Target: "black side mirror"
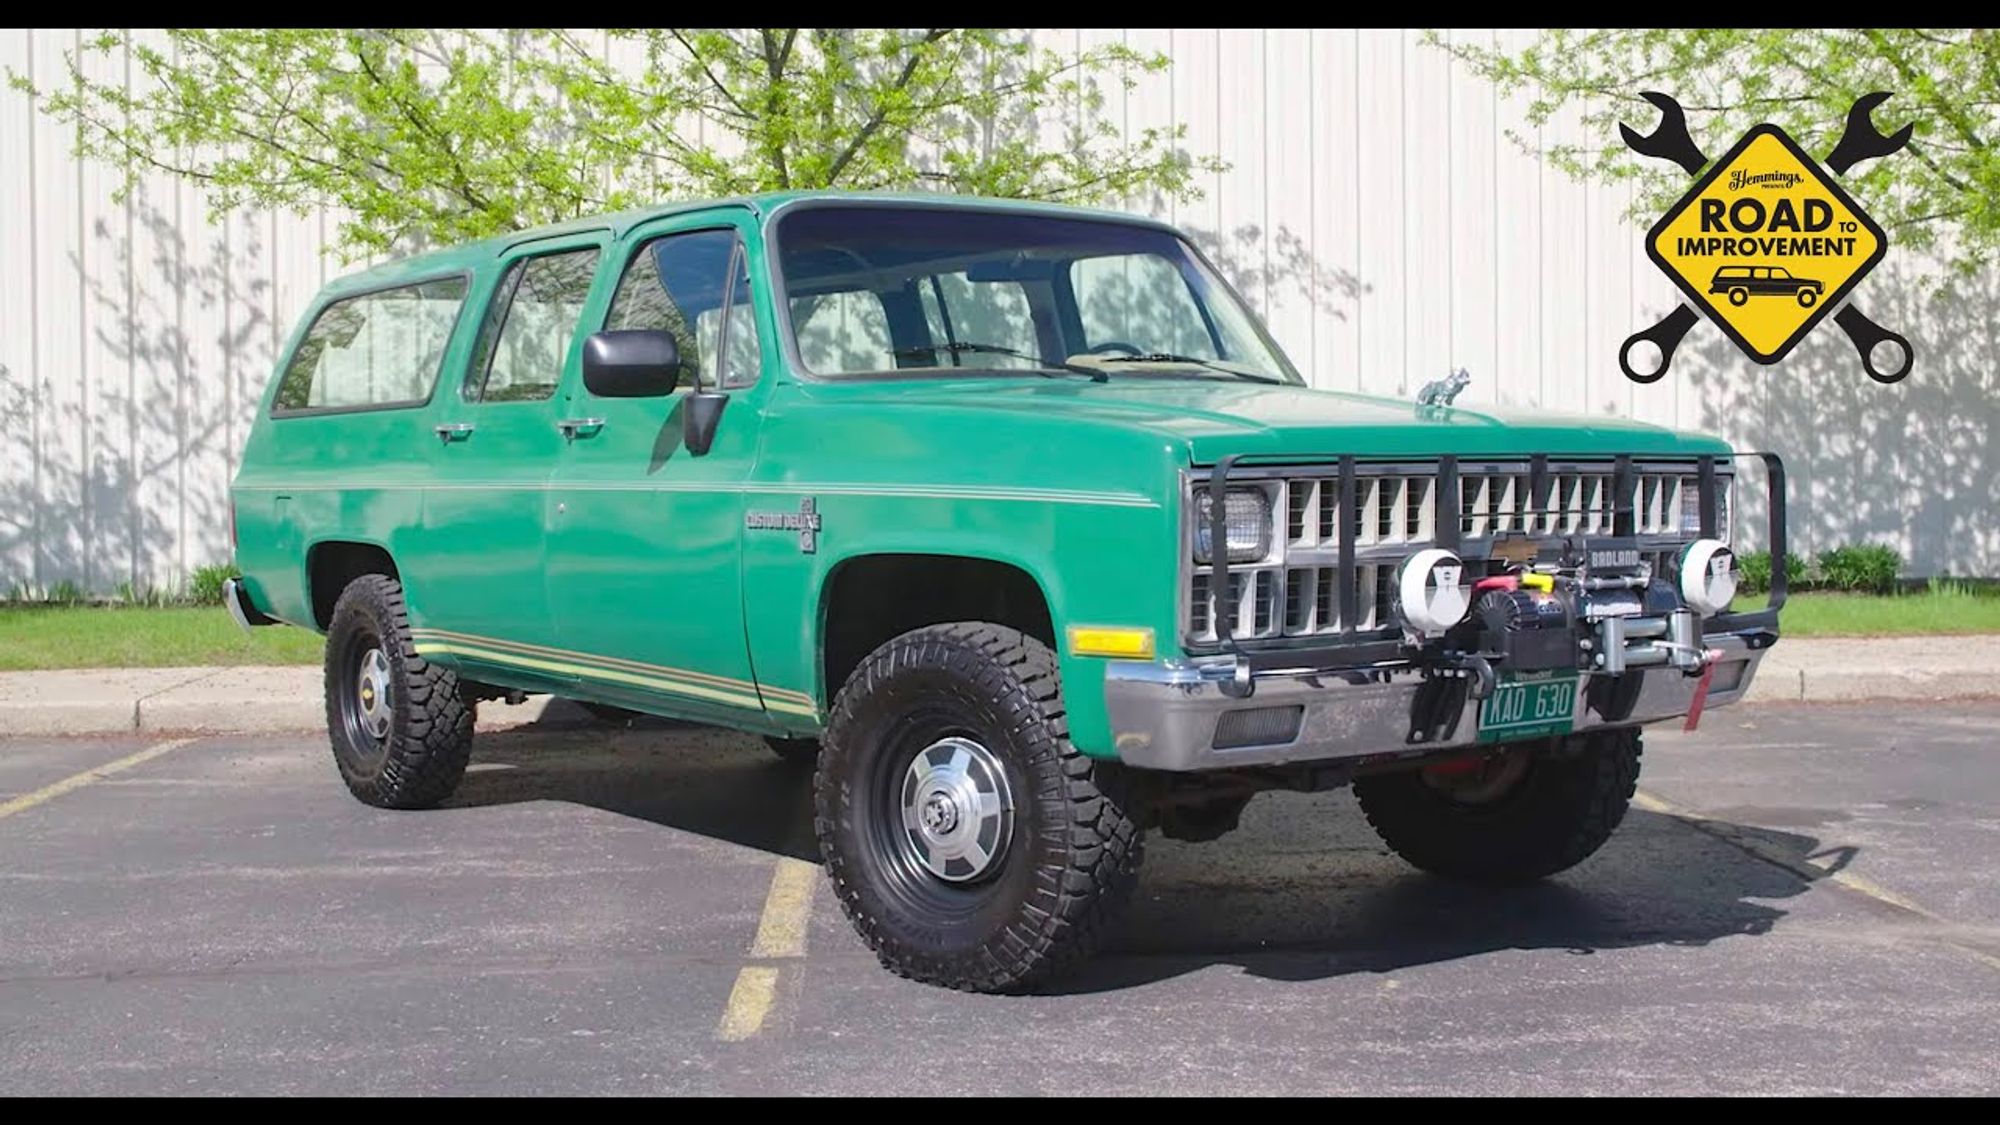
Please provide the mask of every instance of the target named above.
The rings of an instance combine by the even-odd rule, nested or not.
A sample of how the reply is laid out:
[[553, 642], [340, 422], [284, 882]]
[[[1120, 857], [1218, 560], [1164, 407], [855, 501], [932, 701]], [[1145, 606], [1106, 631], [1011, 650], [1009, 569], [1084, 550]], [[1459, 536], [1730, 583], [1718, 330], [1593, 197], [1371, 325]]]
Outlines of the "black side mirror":
[[729, 400], [729, 395], [711, 390], [697, 390], [686, 396], [683, 406], [683, 443], [694, 456], [705, 456], [710, 449], [724, 408]]
[[603, 398], [635, 398], [658, 397], [670, 394], [678, 385], [682, 366], [677, 343], [673, 335], [665, 330], [611, 330], [594, 333], [585, 340], [582, 356], [583, 384], [592, 395]]

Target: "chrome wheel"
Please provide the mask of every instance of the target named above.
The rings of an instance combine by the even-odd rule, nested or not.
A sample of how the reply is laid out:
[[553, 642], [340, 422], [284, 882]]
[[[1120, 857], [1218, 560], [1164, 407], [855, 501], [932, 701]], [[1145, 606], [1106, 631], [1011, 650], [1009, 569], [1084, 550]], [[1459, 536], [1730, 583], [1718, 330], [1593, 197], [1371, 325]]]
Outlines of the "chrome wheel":
[[393, 705], [390, 667], [381, 649], [377, 647], [366, 650], [361, 659], [356, 677], [355, 692], [356, 705], [354, 714], [359, 725], [367, 736], [377, 741], [385, 740], [389, 732]]
[[996, 870], [1007, 849], [1013, 828], [1014, 805], [1002, 763], [986, 747], [968, 739], [953, 736], [933, 743], [915, 756], [906, 770], [901, 787], [902, 831], [912, 860], [938, 878], [955, 883], [973, 883]]

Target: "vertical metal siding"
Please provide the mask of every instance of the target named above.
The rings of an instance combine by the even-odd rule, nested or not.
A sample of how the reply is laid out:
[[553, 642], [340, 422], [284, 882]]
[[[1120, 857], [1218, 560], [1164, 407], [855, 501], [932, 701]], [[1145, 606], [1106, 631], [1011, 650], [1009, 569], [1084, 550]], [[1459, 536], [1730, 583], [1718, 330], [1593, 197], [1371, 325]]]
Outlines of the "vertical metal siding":
[[[1635, 388], [1616, 369], [1617, 344], [1671, 308], [1676, 295], [1640, 252], [1640, 231], [1622, 218], [1630, 188], [1579, 185], [1537, 161], [1514, 138], [1612, 143], [1567, 121], [1524, 127], [1520, 102], [1463, 73], [1410, 30], [1105, 29], [1037, 33], [1064, 50], [1112, 42], [1172, 56], [1171, 71], [1106, 91], [1106, 111], [1130, 132], [1182, 124], [1188, 153], [1227, 159], [1228, 172], [1201, 175], [1202, 199], [1127, 201], [1189, 228], [1231, 276], [1316, 386], [1402, 396], [1460, 364], [1476, 377], [1461, 402], [1620, 416], [1721, 432], [1751, 448], [1774, 445], [1795, 463], [1795, 541], [1807, 551], [1862, 537], [1900, 544], [1919, 572], [2000, 570], [2000, 472], [1992, 446], [1995, 277], [1968, 279], [1943, 298], [1879, 274], [1864, 294], [1872, 315], [1919, 343], [1919, 372], [1900, 389], [1867, 384], [1838, 334], [1821, 333], [1778, 371], [1755, 368], [1698, 325], [1662, 383]], [[193, 187], [150, 174], [123, 205], [111, 201], [116, 173], [72, 159], [70, 134], [0, 90], [0, 592], [178, 586], [193, 568], [227, 556], [226, 486], [278, 347], [317, 288], [341, 268], [322, 255], [334, 216], [242, 213], [211, 219]], [[85, 32], [0, 30], [0, 64], [48, 84]], [[1472, 42], [1525, 43], [1527, 31], [1453, 31]], [[137, 82], [122, 58], [97, 63], [99, 77]]]

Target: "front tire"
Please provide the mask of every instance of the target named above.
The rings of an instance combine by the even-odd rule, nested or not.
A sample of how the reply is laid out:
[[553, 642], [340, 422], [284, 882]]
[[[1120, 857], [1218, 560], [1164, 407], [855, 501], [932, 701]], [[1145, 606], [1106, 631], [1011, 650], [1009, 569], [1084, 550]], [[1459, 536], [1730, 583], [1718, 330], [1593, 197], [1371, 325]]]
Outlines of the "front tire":
[[1816, 290], [1802, 288], [1796, 292], [1797, 303], [1804, 308], [1811, 308], [1816, 304], [1819, 295]]
[[354, 579], [339, 596], [328, 628], [324, 676], [328, 724], [336, 765], [351, 794], [365, 803], [383, 808], [410, 809], [431, 807], [449, 796], [462, 777], [469, 760], [474, 724], [474, 705], [455, 672], [428, 661], [414, 651], [400, 582], [384, 575], [370, 574]]
[[1642, 748], [1638, 730], [1627, 728], [1559, 738], [1537, 748], [1517, 747], [1468, 771], [1447, 765], [1358, 778], [1353, 785], [1364, 813], [1383, 841], [1410, 864], [1438, 875], [1484, 884], [1516, 884], [1540, 879], [1572, 867], [1595, 852], [1619, 825], [1636, 787]]
[[1741, 287], [1731, 287], [1727, 292], [1727, 299], [1731, 305], [1740, 307], [1747, 302], [1749, 295], [1747, 288]]
[[1013, 991], [1042, 982], [1088, 956], [1108, 929], [1135, 883], [1144, 845], [1128, 777], [1114, 764], [1094, 761], [1069, 744], [1055, 656], [1044, 643], [1010, 628], [986, 623], [958, 623], [915, 630], [889, 641], [864, 660], [837, 695], [817, 767], [814, 823], [829, 876], [847, 916], [887, 969], [916, 980], [968, 991]]

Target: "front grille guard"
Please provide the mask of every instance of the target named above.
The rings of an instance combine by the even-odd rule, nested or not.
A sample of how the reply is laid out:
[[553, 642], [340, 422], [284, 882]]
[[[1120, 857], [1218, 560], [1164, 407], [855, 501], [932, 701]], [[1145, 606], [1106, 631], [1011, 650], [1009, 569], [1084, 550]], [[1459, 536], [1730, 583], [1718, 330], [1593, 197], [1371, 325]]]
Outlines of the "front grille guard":
[[[1312, 648], [1242, 650], [1235, 636], [1234, 615], [1216, 614], [1217, 645], [1232, 652], [1252, 669], [1336, 666], [1318, 657], [1336, 657], [1339, 666], [1351, 667], [1405, 661], [1413, 653], [1400, 638], [1383, 638], [1381, 629], [1359, 634], [1354, 628], [1358, 608], [1354, 535], [1342, 534], [1337, 546], [1341, 634]], [[1762, 610], [1714, 615], [1703, 623], [1703, 634], [1743, 634], [1751, 648], [1763, 648], [1777, 640], [1779, 612], [1787, 599], [1786, 476], [1781, 458], [1773, 452], [1731, 454], [1732, 458], [1758, 458], [1766, 468], [1771, 569], [1768, 605]], [[1438, 459], [1434, 545], [1456, 552], [1462, 545], [1458, 456], [1446, 455]], [[1632, 455], [1613, 458], [1612, 535], [1630, 537], [1636, 531], [1635, 476]], [[1715, 488], [1723, 456], [1701, 456], [1697, 461], [1700, 537], [1716, 538], [1719, 520]], [[1206, 481], [1210, 496], [1226, 496], [1230, 472], [1240, 465], [1296, 463], [1298, 455], [1239, 454], [1220, 458]], [[1358, 459], [1352, 454], [1337, 457], [1339, 512], [1353, 512], [1357, 498]], [[1548, 501], [1550, 455], [1530, 455], [1530, 510], [1541, 511]], [[1212, 589], [1229, 590], [1231, 563], [1226, 548], [1211, 552]], [[1226, 503], [1210, 504], [1210, 544], [1227, 544]]]

